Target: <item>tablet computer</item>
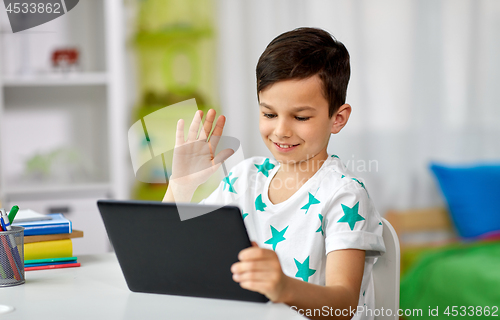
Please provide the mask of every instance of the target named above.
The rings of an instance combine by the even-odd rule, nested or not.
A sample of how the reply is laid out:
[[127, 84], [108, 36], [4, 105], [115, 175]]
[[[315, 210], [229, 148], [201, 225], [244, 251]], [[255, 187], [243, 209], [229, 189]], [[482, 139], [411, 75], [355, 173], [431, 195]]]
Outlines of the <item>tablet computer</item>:
[[[264, 295], [241, 288], [232, 278], [231, 265], [238, 261], [238, 253], [243, 249], [251, 246], [241, 215], [240, 208], [233, 206], [220, 207], [185, 203], [185, 204], [139, 201], [98, 200], [97, 204], [103, 220], [109, 239], [114, 249], [127, 284], [131, 291], [140, 292], [263, 302], [269, 301]], [[177, 206], [182, 206], [181, 210], [189, 210], [194, 218], [182, 221], [179, 216]]]

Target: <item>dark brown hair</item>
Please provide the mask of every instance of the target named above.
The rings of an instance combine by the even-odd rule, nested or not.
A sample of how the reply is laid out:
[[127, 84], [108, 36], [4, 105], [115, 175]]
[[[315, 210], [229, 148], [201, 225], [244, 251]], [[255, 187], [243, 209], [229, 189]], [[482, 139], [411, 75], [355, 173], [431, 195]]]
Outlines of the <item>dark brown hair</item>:
[[279, 81], [294, 79], [305, 79], [317, 74], [323, 83], [323, 94], [329, 105], [329, 117], [332, 117], [341, 105], [345, 104], [347, 88], [350, 75], [349, 53], [343, 44], [335, 39], [330, 33], [320, 29], [303, 27], [284, 33], [272, 40], [260, 57], [256, 67], [257, 87], [257, 94], [266, 88]]

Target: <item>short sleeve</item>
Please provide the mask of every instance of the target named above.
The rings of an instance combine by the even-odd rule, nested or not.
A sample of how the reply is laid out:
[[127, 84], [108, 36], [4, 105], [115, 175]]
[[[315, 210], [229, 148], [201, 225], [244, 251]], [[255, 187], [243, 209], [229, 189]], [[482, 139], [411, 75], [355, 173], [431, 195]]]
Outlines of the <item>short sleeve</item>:
[[325, 244], [326, 254], [334, 250], [349, 249], [356, 249], [365, 250], [366, 257], [376, 257], [385, 252], [385, 247], [382, 236], [383, 227], [380, 216], [376, 210], [365, 188], [354, 181], [352, 181], [341, 187], [331, 199], [326, 208]]

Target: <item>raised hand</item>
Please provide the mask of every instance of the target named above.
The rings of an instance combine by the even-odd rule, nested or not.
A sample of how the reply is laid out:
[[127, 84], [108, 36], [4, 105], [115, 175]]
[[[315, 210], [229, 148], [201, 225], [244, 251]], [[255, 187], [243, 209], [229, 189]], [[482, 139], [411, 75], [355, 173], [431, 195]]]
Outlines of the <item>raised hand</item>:
[[[194, 191], [198, 186], [207, 181], [210, 176], [220, 167], [221, 163], [235, 152], [231, 149], [225, 149], [215, 155], [215, 151], [220, 140], [225, 123], [225, 117], [221, 115], [217, 120], [212, 134], [210, 135], [212, 129], [216, 114], [215, 110], [209, 109], [201, 131], [198, 137], [198, 132], [202, 121], [203, 111], [197, 111], [190, 126], [186, 141], [184, 135], [184, 122], [182, 119], [178, 121], [177, 126], [175, 147], [173, 152], [172, 173], [169, 184], [184, 190]], [[185, 198], [176, 192], [175, 192], [175, 198]]]

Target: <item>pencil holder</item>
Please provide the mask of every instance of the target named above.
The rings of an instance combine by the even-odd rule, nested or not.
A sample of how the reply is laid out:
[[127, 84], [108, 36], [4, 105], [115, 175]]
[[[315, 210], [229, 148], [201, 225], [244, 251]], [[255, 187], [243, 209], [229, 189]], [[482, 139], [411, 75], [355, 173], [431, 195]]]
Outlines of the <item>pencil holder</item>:
[[12, 286], [25, 283], [24, 262], [24, 228], [19, 226], [12, 226], [10, 231], [0, 231], [0, 287]]

